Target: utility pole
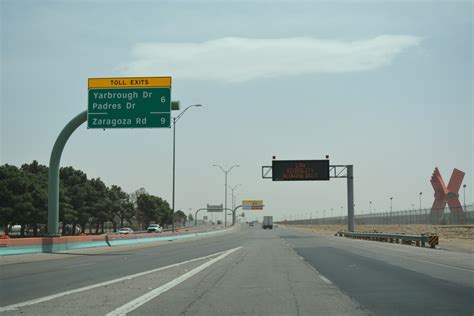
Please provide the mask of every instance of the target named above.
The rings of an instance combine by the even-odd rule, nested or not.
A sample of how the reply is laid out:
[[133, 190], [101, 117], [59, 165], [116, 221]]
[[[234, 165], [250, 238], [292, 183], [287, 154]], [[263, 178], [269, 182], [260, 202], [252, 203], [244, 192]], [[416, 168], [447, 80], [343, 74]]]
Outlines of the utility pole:
[[464, 211], [466, 211], [466, 189], [467, 185], [465, 183], [463, 186], [463, 196], [464, 202], [463, 200], [464, 207]]

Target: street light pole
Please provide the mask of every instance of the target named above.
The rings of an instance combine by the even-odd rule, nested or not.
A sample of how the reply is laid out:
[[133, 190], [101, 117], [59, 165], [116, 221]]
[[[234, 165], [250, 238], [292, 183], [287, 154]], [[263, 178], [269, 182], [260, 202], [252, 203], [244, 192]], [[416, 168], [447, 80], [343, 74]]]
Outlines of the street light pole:
[[422, 198], [422, 194], [424, 193], [420, 192], [419, 193], [419, 205], [420, 213], [421, 215], [422, 204], [421, 200]]
[[466, 210], [466, 189], [467, 185], [465, 183], [463, 186], [463, 196], [464, 202], [463, 200], [464, 208], [464, 213]]
[[[241, 167], [238, 165], [234, 165], [229, 168], [230, 169], [225, 170], [222, 166], [215, 164], [214, 167], [218, 167], [224, 172], [225, 176], [225, 209], [227, 209], [227, 186], [228, 188], [227, 181], [227, 176], [230, 171], [235, 167]], [[226, 228], [227, 218], [227, 211], [224, 212], [225, 216], [225, 226]]]
[[343, 214], [343, 206], [341, 206], [341, 224], [342, 226], [344, 221]]
[[203, 105], [199, 104], [194, 104], [196, 105], [190, 105], [183, 110], [177, 117], [173, 117], [172, 119], [173, 125], [173, 170], [172, 199], [172, 232], [176, 231], [175, 230], [175, 222], [174, 218], [175, 206], [175, 145], [176, 125], [177, 122], [189, 108], [194, 107], [200, 107]]
[[393, 197], [390, 197], [390, 224], [393, 224], [393, 209], [392, 205]]

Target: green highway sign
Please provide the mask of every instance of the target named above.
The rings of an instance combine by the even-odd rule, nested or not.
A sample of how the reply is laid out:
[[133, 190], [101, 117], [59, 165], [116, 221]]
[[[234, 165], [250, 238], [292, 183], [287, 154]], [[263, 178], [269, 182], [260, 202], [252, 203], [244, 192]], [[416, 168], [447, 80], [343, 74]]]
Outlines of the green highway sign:
[[111, 128], [171, 128], [171, 77], [149, 77], [147, 78], [103, 78], [89, 79], [88, 104], [88, 117], [87, 124], [88, 128], [98, 128], [102, 129]]

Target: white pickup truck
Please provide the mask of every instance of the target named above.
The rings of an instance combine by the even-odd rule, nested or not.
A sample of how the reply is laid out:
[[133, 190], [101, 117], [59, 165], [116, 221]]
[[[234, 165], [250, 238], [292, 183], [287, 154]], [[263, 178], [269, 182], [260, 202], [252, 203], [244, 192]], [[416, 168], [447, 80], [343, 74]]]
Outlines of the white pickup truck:
[[273, 227], [273, 216], [264, 216], [263, 219], [262, 228], [264, 229], [268, 229], [266, 228], [272, 229]]
[[150, 224], [147, 229], [147, 232], [150, 233], [160, 233], [164, 230], [163, 229], [159, 224]]

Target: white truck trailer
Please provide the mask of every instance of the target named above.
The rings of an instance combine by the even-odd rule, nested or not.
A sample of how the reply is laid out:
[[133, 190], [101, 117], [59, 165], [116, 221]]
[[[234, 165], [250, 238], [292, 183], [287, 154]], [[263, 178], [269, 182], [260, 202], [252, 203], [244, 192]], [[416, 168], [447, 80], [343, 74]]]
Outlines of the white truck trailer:
[[273, 227], [273, 216], [264, 216], [263, 219], [262, 228], [264, 229], [268, 229], [266, 228], [272, 229]]

